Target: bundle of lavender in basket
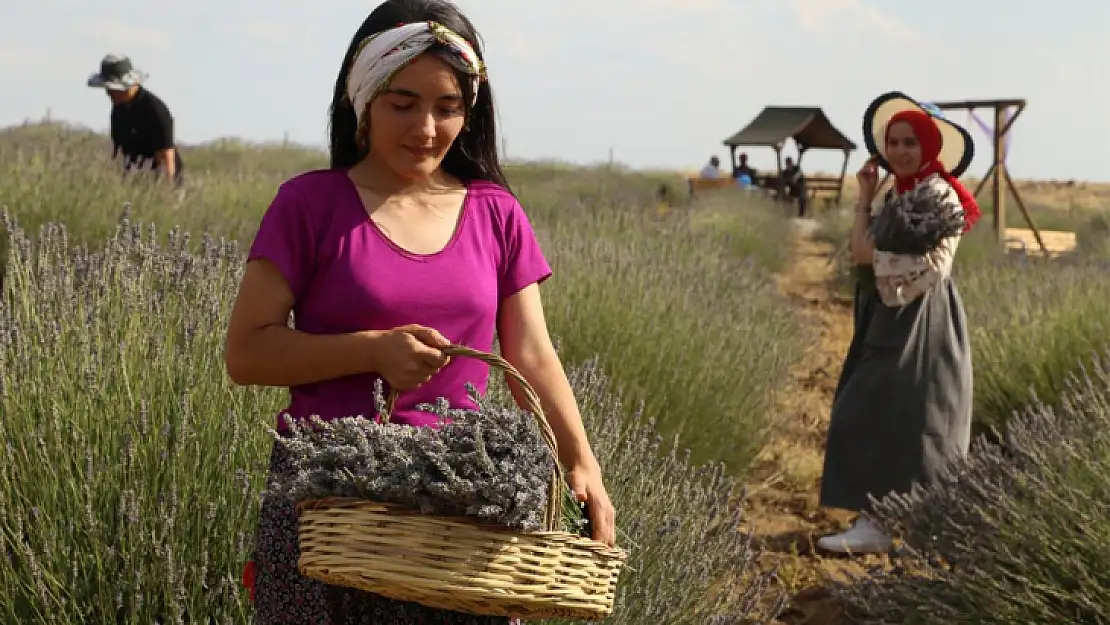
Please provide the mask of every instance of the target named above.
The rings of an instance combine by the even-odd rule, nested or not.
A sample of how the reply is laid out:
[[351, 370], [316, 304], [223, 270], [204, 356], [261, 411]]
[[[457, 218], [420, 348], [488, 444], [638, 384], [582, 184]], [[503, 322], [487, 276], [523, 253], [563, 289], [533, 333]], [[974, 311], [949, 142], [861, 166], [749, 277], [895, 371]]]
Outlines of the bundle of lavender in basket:
[[[290, 424], [290, 432], [284, 436], [271, 432], [278, 444], [289, 455], [295, 471], [271, 483], [266, 493], [297, 501], [333, 496], [358, 498], [403, 506], [424, 514], [473, 517], [505, 527], [527, 531], [541, 530], [555, 462], [532, 415], [518, 408], [499, 405], [478, 396], [473, 387], [467, 389], [478, 405], [478, 410], [453, 409], [442, 398], [436, 405], [422, 405], [417, 408], [441, 418], [439, 429], [378, 422], [357, 416], [326, 421], [316, 418]], [[583, 508], [564, 484], [562, 519], [564, 531], [589, 536]], [[380, 413], [384, 407], [380, 382], [375, 389]]]
[[901, 197], [890, 199], [872, 226], [872, 234], [877, 249], [898, 254], [922, 255], [936, 249], [944, 239], [961, 234], [966, 226], [960, 205], [951, 198], [946, 189], [928, 184], [923, 184]]

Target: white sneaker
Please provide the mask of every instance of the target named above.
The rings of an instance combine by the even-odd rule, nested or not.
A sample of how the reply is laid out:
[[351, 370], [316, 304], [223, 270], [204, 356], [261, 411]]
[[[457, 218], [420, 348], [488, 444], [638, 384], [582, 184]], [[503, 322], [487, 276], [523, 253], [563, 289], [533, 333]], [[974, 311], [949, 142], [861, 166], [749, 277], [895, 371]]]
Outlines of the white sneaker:
[[817, 547], [822, 550], [842, 554], [867, 554], [882, 553], [887, 551], [893, 546], [893, 540], [886, 532], [865, 517], [861, 516], [855, 521], [850, 529], [840, 534], [823, 537], [817, 541]]

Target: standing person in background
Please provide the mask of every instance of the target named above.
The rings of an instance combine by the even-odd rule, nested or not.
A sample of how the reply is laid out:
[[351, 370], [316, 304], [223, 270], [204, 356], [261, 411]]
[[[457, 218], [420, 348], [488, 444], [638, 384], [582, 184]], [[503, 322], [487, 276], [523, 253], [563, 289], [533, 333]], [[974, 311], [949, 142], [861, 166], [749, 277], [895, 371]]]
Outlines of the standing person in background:
[[174, 120], [166, 104], [152, 92], [142, 86], [147, 74], [135, 69], [127, 56], [106, 55], [101, 63], [100, 71], [91, 75], [87, 83], [89, 87], [104, 89], [112, 102], [110, 133], [113, 145], [113, 158], [122, 158], [125, 171], [148, 169], [161, 174], [179, 185], [183, 182], [183, 163], [174, 141]]
[[799, 165], [796, 164], [791, 157], [786, 157], [784, 165], [781, 184], [784, 189], [786, 198], [795, 198], [798, 203], [798, 218], [804, 218], [807, 211], [807, 199], [805, 179]]
[[[865, 114], [864, 134], [872, 156], [859, 171], [860, 195], [851, 236], [850, 253], [857, 270], [853, 334], [834, 396], [820, 494], [820, 505], [861, 513], [848, 531], [819, 539], [817, 547], [831, 552], [860, 554], [885, 552], [893, 538], [864, 514], [872, 509], [871, 500], [910, 492], [915, 484], [929, 486], [943, 476], [950, 464], [968, 454], [972, 419], [973, 378], [968, 320], [951, 272], [960, 237], [979, 219], [980, 211], [974, 198], [956, 178], [970, 164], [974, 148], [969, 133], [902, 94], [895, 92], [877, 98]], [[895, 176], [895, 188], [876, 201], [879, 163]]]

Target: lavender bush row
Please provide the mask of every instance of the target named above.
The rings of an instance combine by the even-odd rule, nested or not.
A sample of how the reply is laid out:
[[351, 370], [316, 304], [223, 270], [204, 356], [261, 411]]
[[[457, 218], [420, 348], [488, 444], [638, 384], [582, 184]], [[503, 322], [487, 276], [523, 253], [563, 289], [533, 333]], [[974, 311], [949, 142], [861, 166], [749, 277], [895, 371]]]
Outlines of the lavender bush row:
[[[355, 416], [326, 422], [316, 419], [298, 425], [287, 419], [289, 435], [274, 435], [278, 445], [288, 453], [295, 471], [286, 479], [273, 481], [269, 493], [296, 501], [333, 496], [352, 497], [405, 506], [425, 514], [474, 517], [503, 526], [528, 531], [541, 530], [556, 463], [532, 416], [514, 406], [494, 403], [478, 396], [472, 386], [469, 393], [479, 406], [478, 410], [453, 409], [443, 402], [418, 408], [441, 419], [437, 429], [382, 423]], [[580, 516], [570, 519], [563, 529], [577, 533]], [[385, 409], [380, 380], [376, 388], [379, 410]], [[559, 502], [566, 502], [565, 492]]]
[[[0, 531], [5, 558], [0, 561], [0, 620], [7, 622], [83, 623], [249, 623], [251, 610], [238, 579], [250, 547], [270, 442], [265, 429], [285, 398], [280, 391], [233, 388], [225, 377], [222, 362], [223, 331], [243, 261], [235, 245], [203, 237], [195, 254], [185, 233], [173, 232], [164, 243], [153, 230], [124, 220], [107, 242], [91, 250], [71, 243], [65, 227], [47, 223], [33, 241], [4, 215], [12, 250], [0, 308]], [[662, 440], [649, 422], [624, 406], [595, 365], [569, 370], [619, 514], [621, 542], [632, 554], [622, 580], [614, 623], [733, 623], [753, 616], [772, 579], [756, 571], [752, 537], [741, 529], [741, 492], [720, 465], [698, 466]]]
[[223, 330], [240, 271], [241, 256], [232, 245], [206, 238], [199, 254], [190, 253], [186, 234], [172, 233], [165, 245], [151, 232], [125, 220], [106, 243], [92, 250], [70, 244], [65, 227], [45, 224], [34, 243], [4, 214], [6, 234], [12, 245], [0, 306], [0, 583], [0, 621], [8, 623], [195, 623], [210, 615], [216, 623], [246, 623], [250, 613], [238, 577], [251, 545], [266, 446], [262, 415], [274, 414], [282, 397], [273, 391], [231, 389], [222, 368]]
[[[691, 453], [675, 438], [665, 439], [656, 428], [657, 420], [639, 408], [625, 406], [615, 382], [604, 373], [595, 359], [567, 371], [615, 506], [621, 546], [629, 551], [629, 561], [621, 576], [614, 615], [605, 622], [620, 625], [663, 623], [678, 625], [753, 625], [767, 622], [781, 609], [784, 599], [771, 571], [760, 571], [756, 564], [761, 548], [743, 518], [744, 488], [720, 463], [699, 464], [691, 461]], [[491, 383], [490, 395], [495, 401], [510, 402], [504, 382]]]
[[[658, 214], [656, 194], [661, 183], [681, 191], [682, 181], [675, 176], [632, 173], [617, 167], [581, 167], [520, 163], [506, 166], [509, 179], [535, 225], [557, 276], [543, 288], [548, 321], [570, 364], [596, 356], [631, 400], [644, 401], [665, 435], [680, 434], [698, 461], [725, 461], [735, 475], [748, 467], [776, 425], [775, 398], [807, 339], [789, 305], [779, 294], [770, 272], [781, 268], [788, 257], [789, 224], [783, 213], [741, 194], [715, 193], [692, 205], [674, 206], [666, 216]], [[75, 243], [96, 246], [115, 229], [122, 204], [130, 203], [133, 215], [165, 232], [180, 225], [188, 232], [210, 232], [248, 246], [276, 186], [288, 175], [327, 164], [322, 152], [286, 146], [248, 146], [232, 141], [182, 148], [190, 172], [183, 191], [138, 178], [123, 179], [106, 158], [111, 146], [106, 136], [50, 123], [0, 130], [0, 207], [8, 206], [31, 231], [48, 222], [65, 223]], [[199, 240], [189, 244], [197, 252]]]
[[1043, 261], [994, 258], [957, 267], [959, 284], [968, 313], [975, 369], [975, 413], [977, 432], [984, 433], [993, 428], [1003, 428], [1007, 420], [1027, 403], [1034, 394], [1047, 404], [1054, 404], [1065, 389], [1068, 377], [1102, 345], [1110, 344], [1110, 300], [1103, 295], [1110, 284], [1106, 263], [1080, 257], [1068, 260]]
[[1077, 625], [1104, 625], [1110, 622], [1110, 357], [1096, 359], [1089, 369], [1070, 377], [1057, 407], [1036, 401], [1010, 420], [999, 446], [980, 439], [968, 460], [953, 468], [953, 477], [945, 483], [904, 496], [887, 498], [877, 506], [877, 515], [884, 524], [903, 535], [908, 545], [906, 561], [900, 571], [875, 577], [842, 592], [858, 617], [869, 623], [902, 623], [937, 625], [956, 623], [1008, 624], [1019, 623], [1067, 623]]

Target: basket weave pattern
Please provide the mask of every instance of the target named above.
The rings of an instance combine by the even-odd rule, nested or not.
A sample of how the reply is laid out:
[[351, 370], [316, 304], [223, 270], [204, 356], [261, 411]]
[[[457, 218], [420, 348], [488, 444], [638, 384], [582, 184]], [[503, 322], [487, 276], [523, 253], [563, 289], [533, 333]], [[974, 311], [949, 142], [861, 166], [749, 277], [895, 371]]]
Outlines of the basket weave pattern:
[[[522, 532], [492, 525], [468, 517], [451, 518], [420, 514], [404, 507], [361, 499], [335, 497], [304, 501], [298, 504], [300, 557], [297, 565], [301, 573], [329, 584], [356, 588], [397, 600], [414, 602], [430, 607], [478, 615], [505, 616], [529, 619], [552, 618], [600, 620], [612, 613], [618, 577], [626, 557], [625, 551], [559, 529], [561, 520], [561, 477], [556, 467], [552, 481], [545, 518], [546, 532]], [[556, 441], [533, 388], [510, 364], [499, 357], [458, 345], [443, 349], [448, 355], [477, 358], [505, 371], [520, 387], [558, 466]], [[387, 413], [391, 411], [396, 394], [391, 392]]]

